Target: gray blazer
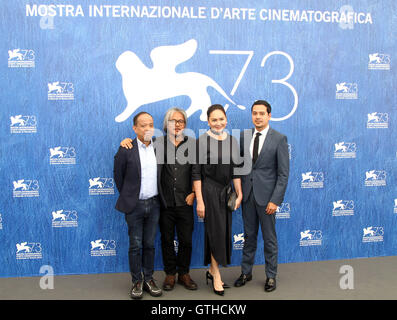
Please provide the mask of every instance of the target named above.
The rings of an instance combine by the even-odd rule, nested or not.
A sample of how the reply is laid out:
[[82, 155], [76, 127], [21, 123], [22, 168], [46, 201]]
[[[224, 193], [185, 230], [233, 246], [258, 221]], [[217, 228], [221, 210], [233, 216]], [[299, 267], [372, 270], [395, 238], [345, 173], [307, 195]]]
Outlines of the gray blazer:
[[270, 201], [280, 206], [283, 201], [288, 182], [289, 170], [289, 156], [287, 140], [286, 136], [271, 128], [269, 130], [256, 163], [252, 167], [252, 160], [249, 149], [250, 143], [255, 129], [250, 129], [244, 130], [240, 135], [240, 154], [244, 159], [244, 166], [250, 169], [246, 170], [246, 174], [241, 176], [243, 196], [243, 202], [247, 201], [251, 191], [252, 191], [255, 199], [258, 204], [265, 207]]

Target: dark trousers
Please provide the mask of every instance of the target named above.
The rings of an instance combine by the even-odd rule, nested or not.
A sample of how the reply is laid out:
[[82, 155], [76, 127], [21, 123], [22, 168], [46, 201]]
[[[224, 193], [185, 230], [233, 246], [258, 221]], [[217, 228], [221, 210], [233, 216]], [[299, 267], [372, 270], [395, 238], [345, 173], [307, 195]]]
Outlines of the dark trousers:
[[[193, 206], [184, 205], [186, 206], [170, 207], [161, 211], [160, 220], [161, 241], [164, 270], [167, 275], [175, 275], [177, 272], [180, 276], [189, 272], [192, 249], [192, 236], [194, 224], [193, 211]], [[175, 228], [177, 233], [178, 245], [178, 251], [176, 254], [174, 245], [175, 235]]]
[[266, 276], [269, 278], [275, 278], [277, 273], [278, 248], [275, 224], [275, 214], [270, 215], [266, 213], [266, 206], [259, 206], [254, 199], [253, 193], [252, 191], [247, 201], [242, 203], [242, 211], [244, 227], [244, 242], [242, 262], [242, 273], [247, 274], [251, 274], [255, 259], [255, 255], [257, 247], [257, 237], [259, 224], [261, 228], [264, 245], [265, 269]]
[[139, 200], [137, 206], [132, 213], [124, 215], [128, 226], [129, 244], [129, 251], [128, 253], [130, 270], [133, 282], [138, 280], [142, 280], [142, 271], [144, 280], [147, 281], [151, 280], [154, 270], [155, 245], [155, 240], [160, 214], [160, 202], [157, 196], [146, 200]]

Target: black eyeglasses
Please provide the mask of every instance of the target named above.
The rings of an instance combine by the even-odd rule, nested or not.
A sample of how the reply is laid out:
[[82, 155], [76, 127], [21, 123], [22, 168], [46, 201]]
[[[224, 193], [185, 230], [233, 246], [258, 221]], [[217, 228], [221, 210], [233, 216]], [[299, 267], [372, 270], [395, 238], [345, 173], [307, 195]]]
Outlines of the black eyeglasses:
[[185, 125], [185, 121], [183, 120], [179, 120], [172, 119], [168, 120], [168, 122], [174, 124]]

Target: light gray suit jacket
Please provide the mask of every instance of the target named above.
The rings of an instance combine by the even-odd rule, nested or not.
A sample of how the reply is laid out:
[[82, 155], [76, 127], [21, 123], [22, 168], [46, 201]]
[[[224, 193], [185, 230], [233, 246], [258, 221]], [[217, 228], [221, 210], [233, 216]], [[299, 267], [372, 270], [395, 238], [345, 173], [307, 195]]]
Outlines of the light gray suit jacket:
[[289, 170], [289, 156], [287, 140], [286, 136], [271, 128], [270, 127], [257, 160], [252, 166], [252, 160], [249, 149], [250, 143], [255, 130], [251, 129], [244, 130], [240, 135], [240, 154], [244, 161], [244, 167], [248, 167], [244, 175], [241, 175], [243, 196], [243, 202], [247, 201], [250, 194], [252, 192], [257, 203], [262, 206], [266, 206], [270, 201], [280, 206], [283, 201], [288, 182]]

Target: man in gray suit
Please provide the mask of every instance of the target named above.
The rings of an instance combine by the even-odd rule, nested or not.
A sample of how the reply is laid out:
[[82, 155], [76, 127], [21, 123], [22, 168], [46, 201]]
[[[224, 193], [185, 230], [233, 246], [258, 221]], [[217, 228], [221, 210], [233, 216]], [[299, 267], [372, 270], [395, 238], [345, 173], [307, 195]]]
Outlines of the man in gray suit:
[[252, 164], [248, 174], [242, 176], [243, 203], [242, 208], [244, 227], [244, 244], [242, 262], [242, 273], [235, 283], [235, 287], [240, 287], [252, 279], [252, 268], [254, 263], [257, 245], [257, 237], [259, 224], [261, 228], [264, 244], [265, 270], [266, 275], [265, 292], [276, 290], [277, 259], [278, 249], [275, 222], [275, 212], [282, 203], [287, 186], [289, 171], [289, 157], [287, 137], [269, 127], [269, 121], [271, 117], [271, 107], [269, 103], [263, 100], [257, 100], [251, 107], [252, 119], [255, 129], [249, 129], [242, 132], [240, 139], [240, 152], [244, 160], [244, 168], [247, 164]]

